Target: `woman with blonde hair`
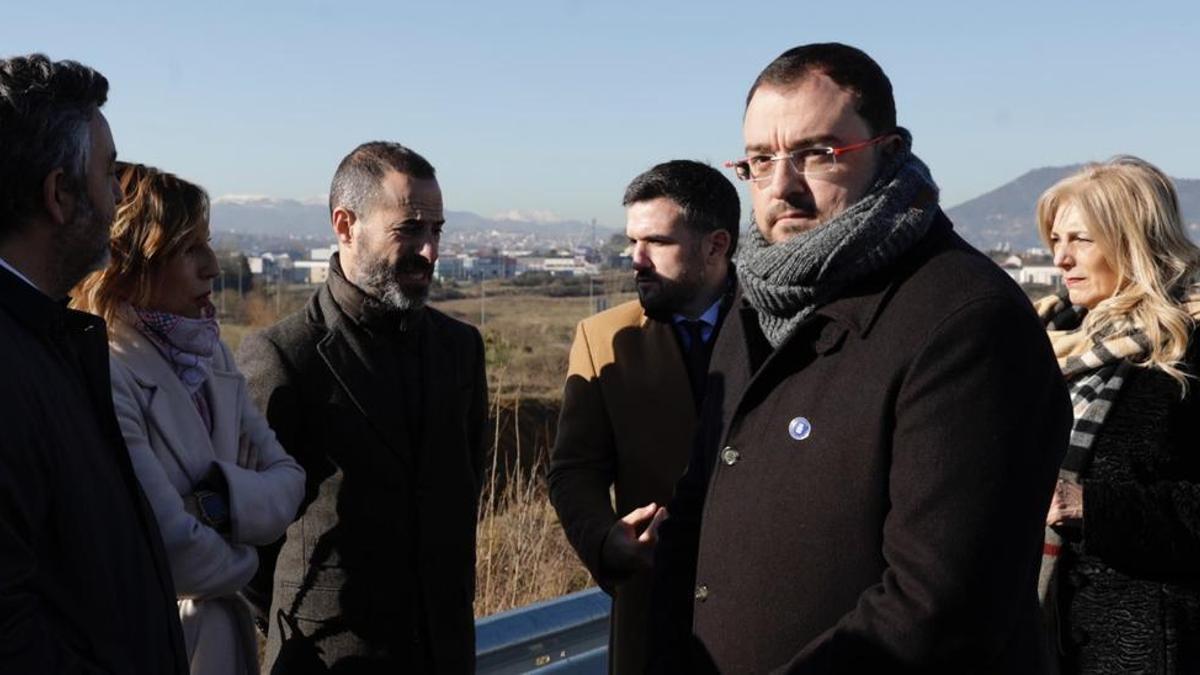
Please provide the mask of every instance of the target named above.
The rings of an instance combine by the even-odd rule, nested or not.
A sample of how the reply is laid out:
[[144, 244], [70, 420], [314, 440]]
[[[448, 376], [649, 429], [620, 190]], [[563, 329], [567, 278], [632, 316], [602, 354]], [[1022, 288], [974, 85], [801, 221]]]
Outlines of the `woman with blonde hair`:
[[1039, 590], [1047, 620], [1054, 654], [1061, 672], [1200, 672], [1200, 446], [1200, 404], [1195, 379], [1200, 370], [1196, 333], [1200, 302], [1196, 287], [1200, 251], [1184, 232], [1176, 191], [1167, 175], [1143, 160], [1125, 156], [1089, 166], [1057, 183], [1040, 197], [1037, 207], [1038, 229], [1064, 276], [1065, 292], [1036, 303], [1071, 391], [1075, 422], [1049, 510]]
[[254, 575], [258, 565], [256, 547], [277, 541], [294, 518], [304, 493], [304, 471], [283, 449], [250, 398], [229, 350], [220, 340], [211, 297], [213, 279], [219, 274], [218, 261], [209, 245], [208, 198], [201, 188], [150, 166], [120, 164], [118, 170], [123, 196], [110, 237], [111, 264], [85, 279], [74, 294], [78, 308], [101, 315], [109, 322], [113, 397], [117, 415], [137, 475], [160, 526], [177, 593], [191, 673], [257, 674], [257, 643], [248, 608], [237, 594]]

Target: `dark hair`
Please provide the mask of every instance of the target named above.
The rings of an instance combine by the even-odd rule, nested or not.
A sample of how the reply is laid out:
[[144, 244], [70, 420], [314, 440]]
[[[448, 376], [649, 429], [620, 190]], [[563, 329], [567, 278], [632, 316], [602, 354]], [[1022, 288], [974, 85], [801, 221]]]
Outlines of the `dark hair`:
[[736, 189], [722, 173], [707, 164], [689, 160], [673, 160], [654, 166], [638, 176], [631, 182], [624, 193], [623, 206], [664, 197], [676, 203], [682, 210], [685, 224], [698, 233], [705, 234], [718, 230], [726, 230], [730, 236], [729, 258], [736, 252], [739, 232], [740, 202]]
[[751, 87], [746, 99], [747, 108], [759, 86], [785, 87], [796, 84], [813, 72], [823, 73], [839, 86], [852, 92], [857, 99], [856, 109], [875, 135], [891, 132], [896, 126], [896, 113], [893, 92], [890, 81], [879, 65], [865, 53], [853, 47], [838, 43], [817, 43], [795, 47], [781, 54], [761, 72]]
[[74, 307], [102, 316], [112, 323], [122, 302], [144, 307], [152, 295], [154, 282], [161, 270], [200, 236], [207, 237], [209, 225], [209, 199], [207, 193], [199, 186], [156, 168], [139, 164], [118, 162], [117, 167], [122, 196], [111, 231], [109, 246], [111, 257], [106, 267], [89, 275], [72, 292]]
[[330, 212], [339, 207], [347, 208], [359, 216], [365, 215], [370, 209], [379, 192], [382, 181], [386, 173], [391, 170], [419, 179], [435, 179], [435, 169], [424, 157], [407, 147], [394, 142], [374, 141], [361, 144], [347, 155], [340, 163], [333, 177], [329, 196]]
[[39, 210], [42, 182], [50, 172], [62, 167], [70, 184], [80, 190], [85, 189], [87, 161], [91, 143], [89, 125], [95, 113], [106, 101], [109, 83], [100, 73], [74, 61], [51, 61], [41, 53], [0, 60], [0, 237], [12, 232], [20, 222]]

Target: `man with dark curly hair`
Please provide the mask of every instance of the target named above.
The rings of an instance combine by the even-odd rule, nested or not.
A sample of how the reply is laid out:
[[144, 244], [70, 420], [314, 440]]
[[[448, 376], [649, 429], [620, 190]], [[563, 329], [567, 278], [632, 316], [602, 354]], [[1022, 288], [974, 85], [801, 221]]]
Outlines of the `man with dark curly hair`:
[[157, 527], [133, 471], [114, 413], [110, 390], [106, 326], [98, 317], [65, 308], [65, 295], [85, 274], [106, 264], [108, 239], [119, 192], [114, 175], [116, 151], [108, 123], [99, 109], [106, 101], [108, 82], [100, 73], [78, 63], [33, 55], [0, 60], [0, 344], [0, 410], [4, 411], [0, 431], [0, 673], [95, 673], [154, 674], [187, 672], [173, 585]]

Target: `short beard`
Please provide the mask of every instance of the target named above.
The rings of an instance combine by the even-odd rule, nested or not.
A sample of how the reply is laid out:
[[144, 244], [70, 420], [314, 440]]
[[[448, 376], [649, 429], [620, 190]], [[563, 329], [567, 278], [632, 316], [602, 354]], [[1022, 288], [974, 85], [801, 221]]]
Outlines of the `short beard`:
[[703, 282], [699, 274], [687, 274], [677, 280], [666, 280], [652, 272], [646, 275], [638, 275], [644, 278], [656, 279], [659, 283], [653, 294], [647, 294], [643, 287], [638, 286], [639, 300], [647, 316], [655, 320], [670, 321], [674, 314], [678, 314], [702, 292]]
[[59, 295], [65, 294], [88, 274], [107, 265], [110, 257], [109, 240], [112, 222], [105, 222], [100, 218], [85, 189], [80, 189], [77, 195], [77, 206], [70, 220], [53, 233], [53, 246], [59, 254], [53, 277]]
[[429, 291], [429, 285], [415, 286], [402, 284], [397, 275], [414, 270], [425, 270], [431, 267], [425, 259], [417, 255], [411, 255], [401, 259], [394, 268], [384, 257], [375, 258], [366, 262], [361, 266], [359, 284], [377, 299], [391, 309], [399, 311], [409, 311], [421, 309], [425, 306]]

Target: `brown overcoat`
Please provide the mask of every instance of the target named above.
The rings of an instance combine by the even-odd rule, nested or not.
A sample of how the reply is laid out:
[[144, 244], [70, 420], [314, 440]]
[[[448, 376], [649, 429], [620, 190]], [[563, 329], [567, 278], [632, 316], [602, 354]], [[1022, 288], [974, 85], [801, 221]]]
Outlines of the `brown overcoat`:
[[[669, 323], [648, 319], [637, 301], [631, 301], [579, 322], [571, 352], [559, 424], [549, 470], [550, 495], [570, 542], [597, 582], [615, 598], [610, 643], [610, 670], [619, 673], [644, 672], [651, 576], [648, 572], [624, 576], [605, 569], [599, 558], [605, 536], [618, 517], [651, 502], [665, 506], [686, 466], [696, 418], [686, 370], [674, 329]], [[610, 497], [610, 487], [615, 494], [616, 510]]]
[[657, 668], [693, 672], [1038, 672], [1044, 667], [1036, 592], [1044, 518], [1072, 419], [1067, 394], [1044, 332], [1020, 289], [996, 265], [962, 241], [941, 214], [928, 235], [898, 262], [815, 311], [778, 350], [770, 350], [751, 308], [738, 298], [715, 347], [696, 451], [663, 526], [656, 564], [656, 592]]

